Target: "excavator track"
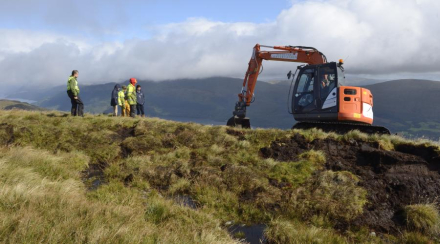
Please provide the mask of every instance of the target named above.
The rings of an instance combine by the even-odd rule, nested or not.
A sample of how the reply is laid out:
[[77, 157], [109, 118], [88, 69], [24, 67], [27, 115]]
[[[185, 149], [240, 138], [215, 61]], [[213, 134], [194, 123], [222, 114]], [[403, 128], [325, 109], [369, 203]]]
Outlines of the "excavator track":
[[325, 132], [334, 132], [338, 134], [344, 134], [350, 131], [354, 130], [358, 130], [364, 133], [369, 134], [374, 134], [389, 135], [391, 134], [390, 130], [384, 127], [378, 126], [374, 126], [366, 124], [349, 123], [341, 122], [315, 122], [312, 121], [308, 122], [299, 122], [294, 125], [291, 129], [303, 129], [303, 130], [315, 128], [323, 130]]

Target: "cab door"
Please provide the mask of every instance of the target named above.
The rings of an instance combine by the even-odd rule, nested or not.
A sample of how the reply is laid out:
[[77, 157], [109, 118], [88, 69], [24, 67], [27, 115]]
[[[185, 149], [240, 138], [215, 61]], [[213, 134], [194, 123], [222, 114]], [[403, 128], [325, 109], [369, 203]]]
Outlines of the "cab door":
[[293, 92], [293, 97], [292, 101], [293, 113], [296, 114], [300, 114], [311, 113], [318, 110], [317, 101], [319, 94], [317, 90], [316, 91], [317, 86], [316, 81], [317, 74], [317, 70], [315, 66], [305, 66], [300, 72], [297, 78]]
[[318, 92], [317, 103], [318, 111], [321, 113], [333, 113], [338, 112], [338, 105], [337, 107], [338, 99], [338, 85], [337, 68], [336, 63], [332, 62], [332, 63], [323, 64], [318, 67], [318, 73], [317, 86], [316, 88]]

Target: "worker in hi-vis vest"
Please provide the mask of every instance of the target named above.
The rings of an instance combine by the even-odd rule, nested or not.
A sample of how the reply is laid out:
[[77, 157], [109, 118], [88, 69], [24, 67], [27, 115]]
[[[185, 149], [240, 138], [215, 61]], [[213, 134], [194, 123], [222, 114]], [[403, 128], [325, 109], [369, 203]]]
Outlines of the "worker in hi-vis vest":
[[80, 92], [78, 85], [77, 79], [79, 74], [78, 70], [74, 70], [73, 69], [72, 74], [68, 79], [67, 84], [67, 93], [69, 97], [71, 100], [72, 107], [71, 108], [71, 115], [74, 116], [79, 116], [83, 117], [84, 115], [84, 105], [82, 101], [79, 96], [79, 92]]

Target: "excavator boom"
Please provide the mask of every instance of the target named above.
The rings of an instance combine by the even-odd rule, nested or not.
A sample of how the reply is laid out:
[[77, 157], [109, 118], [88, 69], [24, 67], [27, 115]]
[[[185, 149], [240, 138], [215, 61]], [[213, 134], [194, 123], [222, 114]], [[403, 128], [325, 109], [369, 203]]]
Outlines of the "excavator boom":
[[[256, 44], [253, 50], [249, 65], [244, 78], [242, 92], [238, 95], [240, 102], [245, 102], [246, 106], [250, 106], [254, 93], [255, 88], [262, 64], [263, 59], [264, 60], [280, 61], [289, 62], [306, 63], [311, 65], [316, 64], [322, 64], [327, 62], [325, 55], [324, 55], [316, 49], [311, 47], [293, 46], [272, 46], [262, 45]], [[270, 48], [282, 51], [261, 51], [261, 47]]]
[[[253, 52], [245, 75], [241, 92], [238, 95], [239, 99], [235, 106], [234, 116], [228, 120], [227, 125], [230, 126], [246, 128], [250, 128], [250, 124], [249, 120], [246, 116], [246, 108], [253, 102], [254, 92], [257, 81], [262, 65], [263, 60], [281, 61], [288, 62], [306, 63], [311, 65], [316, 64], [322, 64], [327, 62], [326, 56], [313, 47], [295, 46], [269, 46], [256, 44], [253, 49]], [[277, 51], [261, 51], [262, 46], [264, 48], [271, 48]]]

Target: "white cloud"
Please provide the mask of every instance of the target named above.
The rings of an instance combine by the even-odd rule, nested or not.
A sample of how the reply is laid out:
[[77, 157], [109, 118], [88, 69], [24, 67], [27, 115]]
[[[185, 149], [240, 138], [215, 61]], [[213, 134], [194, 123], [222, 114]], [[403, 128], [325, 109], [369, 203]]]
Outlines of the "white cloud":
[[[405, 76], [412, 77], [419, 75], [422, 79], [427, 75], [440, 73], [440, 30], [439, 24], [440, 0], [336, 0], [324, 1], [314, 0], [302, 2], [293, 2], [292, 7], [281, 12], [275, 21], [263, 24], [247, 23], [232, 23], [216, 22], [201, 18], [191, 18], [181, 23], [173, 23], [153, 28], [153, 37], [149, 39], [130, 39], [123, 42], [99, 42], [62, 35], [14, 30], [1, 30], [0, 51], [0, 71], [7, 80], [2, 80], [1, 86], [6, 86], [6, 81], [17, 84], [28, 83], [47, 85], [63, 84], [72, 69], [80, 69], [80, 82], [91, 83], [117, 81], [131, 77], [156, 80], [218, 76], [243, 77], [253, 46], [257, 43], [272, 45], [293, 45], [314, 46], [327, 55], [329, 61], [349, 57], [346, 61], [346, 71], [354, 75], [397, 77]], [[262, 78], [284, 78], [287, 71], [297, 65], [275, 62], [265, 62]]]

